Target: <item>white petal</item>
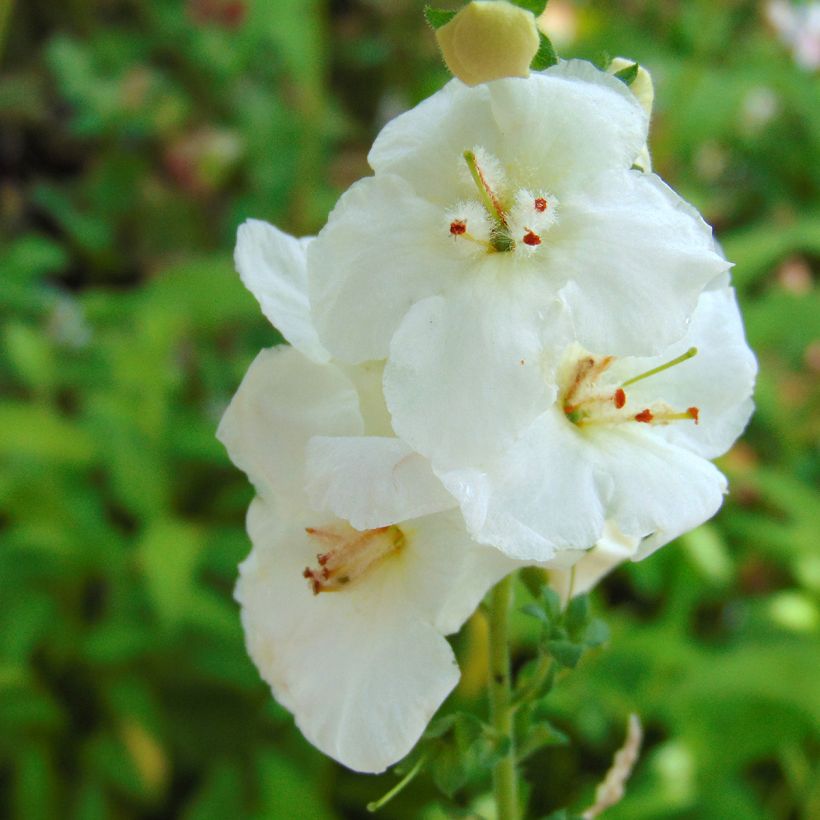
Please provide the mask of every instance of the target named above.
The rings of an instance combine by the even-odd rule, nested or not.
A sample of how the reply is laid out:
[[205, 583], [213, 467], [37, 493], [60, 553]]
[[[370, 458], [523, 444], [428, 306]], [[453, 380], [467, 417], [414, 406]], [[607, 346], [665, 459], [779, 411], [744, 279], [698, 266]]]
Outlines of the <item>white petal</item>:
[[644, 555], [711, 518], [719, 509], [727, 486], [725, 477], [709, 461], [682, 448], [667, 443], [655, 435], [655, 429], [610, 429], [593, 430], [587, 434], [600, 468], [611, 477], [613, 489], [607, 515], [625, 535], [644, 539], [638, 554]]
[[394, 436], [390, 415], [386, 406], [382, 387], [384, 367], [384, 361], [369, 361], [364, 363], [356, 365], [339, 364], [339, 368], [350, 380], [354, 385], [358, 393], [361, 411], [364, 422], [364, 431], [366, 435], [375, 436]]
[[441, 290], [465, 263], [453, 250], [449, 233], [443, 226], [441, 210], [413, 194], [406, 182], [395, 176], [386, 175], [360, 180], [343, 195], [317, 239], [309, 247], [308, 260], [311, 301], [316, 325], [323, 342], [333, 354], [344, 361], [356, 362], [386, 358], [391, 336], [406, 312], [416, 301]]
[[385, 395], [396, 433], [441, 469], [479, 468], [505, 449], [554, 397], [542, 365], [541, 354], [544, 332], [560, 332], [560, 304], [550, 305], [540, 290], [509, 281], [500, 286], [490, 277], [477, 274], [474, 286], [455, 290], [445, 297], [430, 297], [413, 307], [394, 336], [384, 378]]
[[[471, 486], [464, 471], [454, 474], [440, 473], [443, 484], [460, 500], [465, 519], [472, 527], [472, 535], [481, 542], [495, 546], [512, 558], [543, 562], [553, 558], [557, 550], [591, 547], [598, 539], [604, 527], [605, 500], [609, 492], [609, 477], [596, 471], [594, 454], [583, 437], [552, 408], [542, 415], [488, 472], [488, 479]], [[481, 522], [476, 506], [487, 511]]]
[[699, 351], [693, 358], [660, 373], [642, 380], [627, 388], [629, 406], [639, 409], [659, 399], [680, 410], [695, 406], [699, 411], [699, 423], [681, 422], [656, 428], [653, 432], [706, 458], [714, 458], [725, 452], [743, 431], [753, 410], [752, 394], [757, 367], [754, 355], [746, 344], [741, 318], [732, 288], [705, 291], [701, 296], [684, 339], [653, 358], [626, 358], [617, 362], [610, 375], [625, 380], [672, 360], [694, 346]]
[[289, 508], [287, 521], [275, 515], [271, 506], [256, 500], [249, 511], [248, 526], [255, 547], [242, 568], [236, 595], [240, 603], [249, 652], [279, 701], [294, 713], [299, 727], [310, 742], [341, 763], [357, 771], [378, 772], [398, 761], [412, 749], [436, 710], [458, 680], [458, 669], [450, 646], [429, 622], [418, 616], [414, 594], [421, 586], [421, 579], [407, 581], [420, 561], [413, 554], [413, 536], [404, 551], [391, 557], [352, 587], [341, 592], [312, 595], [300, 573], [306, 564], [314, 563], [315, 546], [304, 532], [304, 526], [317, 523]]
[[561, 222], [550, 231], [548, 269], [568, 280], [561, 293], [572, 311], [579, 342], [592, 352], [619, 355], [654, 355], [682, 337], [703, 287], [730, 266], [716, 251], [710, 229], [696, 213], [655, 175], [632, 171], [607, 173], [561, 199]]
[[470, 88], [456, 80], [415, 108], [388, 123], [375, 142], [367, 159], [377, 173], [397, 173], [410, 182], [420, 196], [445, 205], [457, 199], [462, 153], [478, 145], [497, 158], [505, 168], [526, 177], [531, 184], [559, 194], [574, 181], [610, 168], [628, 168], [646, 140], [647, 117], [625, 86], [586, 62], [574, 61], [526, 78], [508, 78]]
[[315, 364], [293, 348], [282, 347], [263, 350], [252, 363], [222, 419], [217, 434], [235, 464], [246, 473], [262, 496], [274, 491], [292, 495], [302, 491], [305, 446], [313, 435], [360, 435], [363, 429], [357, 393], [349, 379], [334, 366]]
[[306, 252], [311, 238], [297, 239], [264, 222], [251, 219], [239, 227], [235, 252], [235, 263], [244, 284], [258, 300], [264, 314], [291, 344], [314, 361], [325, 362], [330, 357], [320, 342], [311, 318], [308, 294]]
[[550, 569], [549, 576], [551, 585], [561, 596], [565, 602], [570, 598], [587, 593], [604, 577], [617, 566], [634, 556], [640, 544], [640, 539], [624, 535], [612, 522], [607, 521], [602, 536], [593, 548], [581, 554], [574, 565], [559, 569]]
[[578, 185], [581, 180], [610, 169], [628, 169], [646, 141], [649, 118], [623, 83], [585, 61], [573, 60], [559, 64], [526, 80], [509, 79], [490, 84], [494, 117], [503, 135], [505, 153], [531, 171], [532, 186], [550, 191], [561, 199], [565, 191]]
[[355, 528], [361, 530], [377, 528], [451, 508], [456, 503], [432, 472], [429, 462], [397, 438], [367, 437], [315, 437], [307, 447], [306, 488], [312, 505], [315, 509], [328, 511], [349, 522]]
[[462, 518], [457, 510], [416, 519], [401, 526], [414, 548], [404, 557], [403, 578], [404, 595], [415, 603], [418, 612], [444, 634], [455, 633], [476, 608], [490, 588], [507, 575], [524, 565], [505, 556], [497, 550], [475, 543], [466, 532]]

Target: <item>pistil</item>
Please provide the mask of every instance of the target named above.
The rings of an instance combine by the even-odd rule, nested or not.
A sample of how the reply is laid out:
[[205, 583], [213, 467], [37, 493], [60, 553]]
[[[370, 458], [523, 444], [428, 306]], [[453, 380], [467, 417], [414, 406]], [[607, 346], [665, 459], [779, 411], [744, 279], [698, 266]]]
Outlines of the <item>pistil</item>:
[[698, 352], [697, 347], [691, 347], [686, 352], [675, 358], [667, 362], [629, 379], [621, 384], [621, 388], [629, 386], [637, 382], [664, 371], [694, 357]]

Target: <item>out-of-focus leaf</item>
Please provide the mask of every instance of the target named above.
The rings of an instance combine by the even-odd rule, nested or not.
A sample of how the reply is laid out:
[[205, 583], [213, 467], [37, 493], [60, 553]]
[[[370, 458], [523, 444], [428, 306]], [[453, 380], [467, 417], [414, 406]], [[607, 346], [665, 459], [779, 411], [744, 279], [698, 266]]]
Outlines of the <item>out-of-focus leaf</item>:
[[139, 561], [153, 605], [161, 623], [167, 626], [177, 626], [186, 615], [194, 588], [194, 573], [203, 542], [201, 532], [188, 524], [168, 519], [153, 522], [142, 538], [139, 547]]
[[433, 29], [437, 29], [450, 22], [456, 15], [458, 11], [438, 9], [430, 6], [424, 6], [424, 16], [427, 22]]
[[77, 425], [61, 417], [45, 406], [3, 401], [0, 405], [0, 456], [42, 460], [65, 464], [84, 465], [91, 461], [95, 452], [94, 444], [88, 433]]

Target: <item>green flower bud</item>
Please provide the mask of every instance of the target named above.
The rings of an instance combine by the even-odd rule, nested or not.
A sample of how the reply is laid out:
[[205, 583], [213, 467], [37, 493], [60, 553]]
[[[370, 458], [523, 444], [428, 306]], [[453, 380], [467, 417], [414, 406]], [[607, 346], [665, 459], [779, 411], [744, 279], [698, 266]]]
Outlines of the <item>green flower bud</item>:
[[531, 13], [504, 0], [472, 0], [448, 23], [436, 30], [436, 36], [446, 64], [453, 74], [469, 86], [505, 77], [528, 77], [530, 65], [538, 49], [539, 39], [535, 16]]

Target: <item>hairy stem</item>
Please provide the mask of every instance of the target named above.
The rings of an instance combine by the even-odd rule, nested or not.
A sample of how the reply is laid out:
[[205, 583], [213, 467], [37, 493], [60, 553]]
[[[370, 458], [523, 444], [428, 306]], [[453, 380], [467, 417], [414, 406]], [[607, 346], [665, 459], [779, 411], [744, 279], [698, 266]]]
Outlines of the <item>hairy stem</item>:
[[491, 594], [490, 621], [490, 634], [489, 689], [492, 723], [500, 736], [509, 738], [510, 742], [506, 755], [495, 765], [493, 772], [493, 786], [498, 820], [519, 820], [519, 811], [515, 743], [513, 725], [514, 708], [512, 702], [512, 694], [508, 630], [509, 615], [514, 591], [514, 575], [510, 575], [496, 585]]

